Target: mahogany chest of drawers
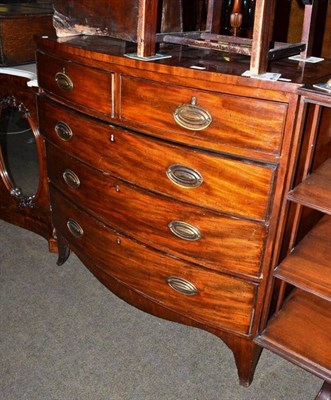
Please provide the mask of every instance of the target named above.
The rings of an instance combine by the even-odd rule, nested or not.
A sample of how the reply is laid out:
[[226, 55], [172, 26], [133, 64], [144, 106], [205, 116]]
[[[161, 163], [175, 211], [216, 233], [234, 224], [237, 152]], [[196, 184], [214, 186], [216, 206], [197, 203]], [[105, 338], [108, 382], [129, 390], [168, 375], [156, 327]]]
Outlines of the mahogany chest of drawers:
[[[238, 63], [234, 72], [228, 73], [226, 63], [210, 61], [208, 53], [180, 50], [173, 51], [172, 58], [157, 62], [140, 62], [125, 57], [122, 42], [99, 37], [78, 37], [64, 39], [38, 39], [37, 61], [39, 85], [43, 90], [38, 99], [40, 131], [45, 138], [53, 218], [59, 245], [59, 265], [65, 261], [71, 249], [94, 274], [112, 291], [129, 303], [157, 316], [204, 329], [220, 337], [233, 351], [241, 384], [250, 384], [261, 348], [252, 342], [259, 328], [275, 248], [283, 190], [287, 176], [298, 98], [296, 91], [300, 84], [295, 75], [285, 68], [284, 72], [291, 83], [264, 81], [240, 77], [248, 65]], [[196, 70], [197, 65], [207, 65], [206, 70]]]

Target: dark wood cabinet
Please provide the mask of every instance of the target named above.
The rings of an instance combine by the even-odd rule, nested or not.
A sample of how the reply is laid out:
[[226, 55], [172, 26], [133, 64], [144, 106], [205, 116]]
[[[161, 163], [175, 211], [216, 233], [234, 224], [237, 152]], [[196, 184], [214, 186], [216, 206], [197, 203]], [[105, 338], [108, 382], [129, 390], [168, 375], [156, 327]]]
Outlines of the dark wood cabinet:
[[50, 4], [42, 5], [19, 2], [1, 2], [0, 7], [0, 218], [37, 233], [41, 235], [48, 240], [50, 250], [55, 252], [57, 248], [51, 223], [51, 218], [45, 156], [44, 141], [39, 133], [37, 115], [36, 95], [38, 91], [38, 84], [36, 78], [35, 58], [36, 44], [33, 36], [54, 33], [52, 21], [53, 12]]
[[0, 4], [0, 66], [18, 65], [33, 62], [35, 61], [35, 55], [36, 45], [34, 39], [34, 35], [41, 35], [54, 33], [53, 22], [53, 11], [50, 4], [43, 6], [31, 3], [13, 2], [6, 4], [2, 2]]
[[[30, 72], [21, 68], [12, 68], [0, 72], [0, 115], [1, 119], [0, 142], [0, 218], [6, 221], [30, 230], [39, 234], [47, 240], [50, 251], [57, 252], [57, 247], [51, 222], [51, 216], [46, 166], [44, 140], [39, 133], [37, 111], [36, 97], [38, 90], [35, 80], [36, 76], [35, 72]], [[11, 127], [10, 115], [14, 115], [19, 122]]]
[[[53, 220], [59, 243], [59, 264], [64, 263], [72, 249], [85, 265], [112, 291], [129, 303], [157, 316], [204, 329], [220, 337], [233, 351], [241, 384], [249, 385], [262, 347], [253, 341], [259, 333], [265, 304], [270, 292], [274, 253], [280, 244], [279, 227], [285, 219], [283, 209], [289, 177], [293, 169], [292, 156], [297, 138], [295, 127], [300, 101], [298, 90], [303, 82], [313, 82], [324, 78], [330, 70], [330, 62], [305, 66], [289, 61], [273, 64], [271, 69], [282, 74], [286, 81], [268, 81], [240, 76], [247, 68], [247, 63], [238, 60], [232, 63], [222, 62], [212, 52], [179, 47], [163, 49], [172, 58], [151, 62], [136, 61], [125, 56], [125, 47], [121, 41], [109, 38], [80, 36], [66, 39], [38, 38], [37, 60], [39, 84], [42, 90], [38, 97], [40, 132], [45, 137]], [[307, 295], [302, 300], [302, 310], [309, 300]]]

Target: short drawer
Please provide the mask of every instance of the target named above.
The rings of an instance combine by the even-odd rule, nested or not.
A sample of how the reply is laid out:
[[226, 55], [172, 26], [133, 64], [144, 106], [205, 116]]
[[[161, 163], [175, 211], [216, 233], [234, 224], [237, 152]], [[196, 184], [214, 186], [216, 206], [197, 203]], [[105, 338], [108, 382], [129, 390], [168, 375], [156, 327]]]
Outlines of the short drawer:
[[37, 52], [38, 78], [39, 86], [45, 90], [64, 98], [72, 102], [110, 116], [113, 114], [113, 74], [110, 72], [106, 72], [85, 66], [62, 59], [47, 55]]
[[167, 85], [157, 82], [125, 76], [121, 76], [121, 98], [120, 117], [123, 122], [127, 121], [135, 124], [145, 131], [178, 141], [209, 148], [224, 146], [238, 147], [276, 155], [280, 151], [287, 108], [287, 104], [233, 95], [211, 92], [171, 85]]
[[[218, 211], [259, 220], [264, 220], [268, 218], [269, 208], [276, 166], [264, 165], [243, 160], [233, 159], [183, 146], [178, 146], [131, 132], [85, 117], [78, 113], [58, 106], [54, 103], [48, 101], [42, 96], [39, 100], [39, 116], [41, 133], [67, 153], [97, 168], [144, 188], [184, 201]], [[68, 135], [67, 131], [71, 131], [69, 140], [62, 136]], [[63, 130], [62, 125], [68, 127]]]
[[228, 217], [160, 195], [156, 195], [148, 191], [140, 189], [87, 166], [63, 153], [53, 145], [47, 143], [48, 172], [52, 183], [73, 201], [110, 226], [139, 240], [172, 254], [214, 269], [224, 268], [249, 275], [259, 276], [267, 228], [264, 224], [242, 219]]
[[53, 219], [56, 230], [66, 238], [78, 256], [82, 254], [92, 259], [95, 264], [104, 271], [138, 292], [176, 312], [197, 321], [204, 322], [210, 325], [244, 334], [249, 334], [258, 285], [222, 274], [206, 270], [193, 265], [168, 256], [164, 253], [153, 250], [127, 238], [110, 229], [71, 204], [61, 194], [51, 187], [51, 195], [53, 211]]

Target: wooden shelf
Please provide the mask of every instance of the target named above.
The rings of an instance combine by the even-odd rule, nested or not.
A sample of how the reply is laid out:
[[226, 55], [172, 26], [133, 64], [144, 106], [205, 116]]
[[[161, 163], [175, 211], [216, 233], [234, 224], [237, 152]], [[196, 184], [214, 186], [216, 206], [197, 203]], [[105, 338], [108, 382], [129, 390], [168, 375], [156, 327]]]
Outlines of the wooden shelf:
[[[325, 155], [330, 153], [330, 143], [326, 127], [330, 124], [330, 112], [322, 113], [324, 107], [331, 107], [330, 96], [314, 91], [301, 91], [299, 118], [297, 122], [297, 132], [305, 145], [297, 147], [290, 181], [294, 180], [297, 173], [303, 181], [287, 193], [287, 203], [292, 202], [297, 204], [291, 209], [288, 218], [283, 219], [285, 233], [283, 246], [290, 251], [274, 270], [273, 277], [278, 279], [276, 312], [268, 322], [264, 331], [255, 339], [256, 343], [274, 352], [282, 357], [316, 375], [326, 382], [315, 400], [329, 399], [331, 387], [331, 264], [329, 256], [331, 245], [331, 156], [325, 161]], [[320, 166], [311, 172], [311, 166], [322, 162]], [[306, 113], [309, 102], [312, 106]]]
[[331, 158], [329, 158], [315, 171], [306, 179], [291, 191], [288, 194], [288, 199], [292, 201], [325, 213], [331, 214]]
[[266, 328], [261, 335], [256, 338], [255, 342], [270, 350], [323, 379], [329, 382], [331, 381], [331, 323], [330, 302], [296, 288], [282, 308], [269, 322]]
[[307, 291], [325, 299], [331, 301], [331, 260], [328, 256], [331, 246], [331, 216], [325, 216], [305, 237], [283, 261], [275, 270], [274, 276]]

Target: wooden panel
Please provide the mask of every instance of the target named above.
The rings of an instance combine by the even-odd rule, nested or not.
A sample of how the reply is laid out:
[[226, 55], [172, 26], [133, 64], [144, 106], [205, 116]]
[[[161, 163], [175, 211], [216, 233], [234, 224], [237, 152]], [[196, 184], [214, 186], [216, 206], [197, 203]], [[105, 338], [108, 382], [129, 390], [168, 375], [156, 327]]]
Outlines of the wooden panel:
[[[100, 220], [125, 233], [147, 243], [193, 262], [199, 262], [207, 267], [215, 269], [224, 268], [250, 275], [259, 275], [266, 233], [266, 227], [258, 223], [236, 218], [230, 218], [196, 207], [161, 196], [156, 196], [149, 192], [136, 188], [97, 170], [90, 168], [60, 151], [47, 142], [48, 166], [49, 175], [52, 182], [73, 201], [86, 209]], [[173, 234], [167, 225], [173, 221], [181, 221], [189, 224], [199, 230], [201, 238], [197, 240], [186, 240]], [[66, 184], [63, 178], [63, 172], [68, 169], [72, 171], [79, 177], [80, 187], [72, 188]]]
[[[38, 52], [37, 54], [38, 66], [38, 82], [40, 87], [70, 101], [100, 112], [105, 114], [112, 115], [113, 109], [113, 74], [110, 72], [106, 72], [96, 69], [85, 67], [81, 65], [53, 57], [47, 56]], [[72, 90], [67, 90], [59, 87], [56, 81], [56, 73], [64, 73], [72, 82]]]
[[[51, 188], [51, 196], [53, 207], [53, 219], [55, 228], [69, 240], [78, 254], [87, 254], [92, 257], [96, 265], [100, 267], [108, 274], [121, 281], [126, 285], [171, 309], [185, 316], [189, 315], [192, 319], [226, 329], [230, 329], [245, 334], [249, 333], [255, 295], [258, 286], [251, 283], [206, 270], [180, 260], [155, 251], [109, 229], [104, 225], [85, 214], [63, 198], [56, 190]], [[197, 294], [187, 295], [179, 293], [166, 284], [168, 277], [178, 277], [193, 284], [197, 290]], [[73, 219], [82, 227], [84, 234], [79, 238], [72, 236], [67, 227], [68, 219]]]
[[[121, 104], [120, 117], [123, 122], [128, 121], [134, 122], [140, 128], [153, 134], [189, 144], [197, 144], [201, 146], [208, 147], [219, 141], [235, 147], [241, 147], [258, 151], [275, 154], [279, 153], [282, 140], [283, 128], [287, 108], [285, 104], [217, 93], [163, 84], [156, 82], [124, 76], [121, 78]], [[208, 111], [212, 118], [212, 122], [207, 128], [200, 131], [183, 128], [175, 122], [173, 114], [179, 105], [191, 103], [192, 97], [196, 97], [197, 105]], [[143, 122], [140, 116], [144, 115]]]
[[298, 287], [331, 301], [331, 261], [328, 256], [331, 246], [331, 217], [326, 216], [317, 224], [283, 261], [275, 271], [275, 276], [288, 282]]
[[331, 157], [325, 162], [306, 179], [295, 188], [289, 192], [288, 197], [289, 200], [299, 203], [303, 205], [326, 213], [331, 214]]
[[6, 66], [22, 64], [35, 61], [36, 44], [34, 39], [34, 35], [47, 35], [54, 32], [52, 21], [52, 12], [51, 8], [42, 8], [32, 7], [25, 4], [12, 4], [10, 5], [0, 4], [0, 66]]
[[120, 1], [114, 0], [82, 0], [78, 1], [54, 0], [53, 3], [55, 11], [54, 18], [54, 24], [56, 28], [58, 36], [68, 36], [82, 34], [105, 35], [119, 38], [130, 41], [137, 41], [137, 34], [138, 12], [139, 0], [124, 0]]
[[[219, 211], [261, 220], [266, 219], [269, 211], [270, 192], [273, 184], [274, 167], [261, 165], [246, 161], [242, 161], [223, 157], [189, 148], [172, 145], [137, 134], [133, 134], [121, 129], [84, 117], [80, 114], [61, 108], [50, 102], [45, 103], [44, 98], [39, 98], [40, 129], [42, 134], [70, 154], [98, 168], [145, 188], [174, 197], [174, 198]], [[172, 182], [168, 177], [166, 171], [173, 165], [182, 165], [199, 173], [203, 177], [203, 182], [199, 187], [193, 188], [182, 187]], [[73, 139], [66, 143], [57, 137], [54, 128], [58, 121], [64, 121], [69, 125], [74, 133]]]
[[259, 344], [269, 349], [292, 362], [315, 374], [325, 380], [331, 381], [331, 323], [330, 302], [300, 290], [297, 290], [286, 303], [279, 313], [270, 320], [266, 329], [255, 341]]

